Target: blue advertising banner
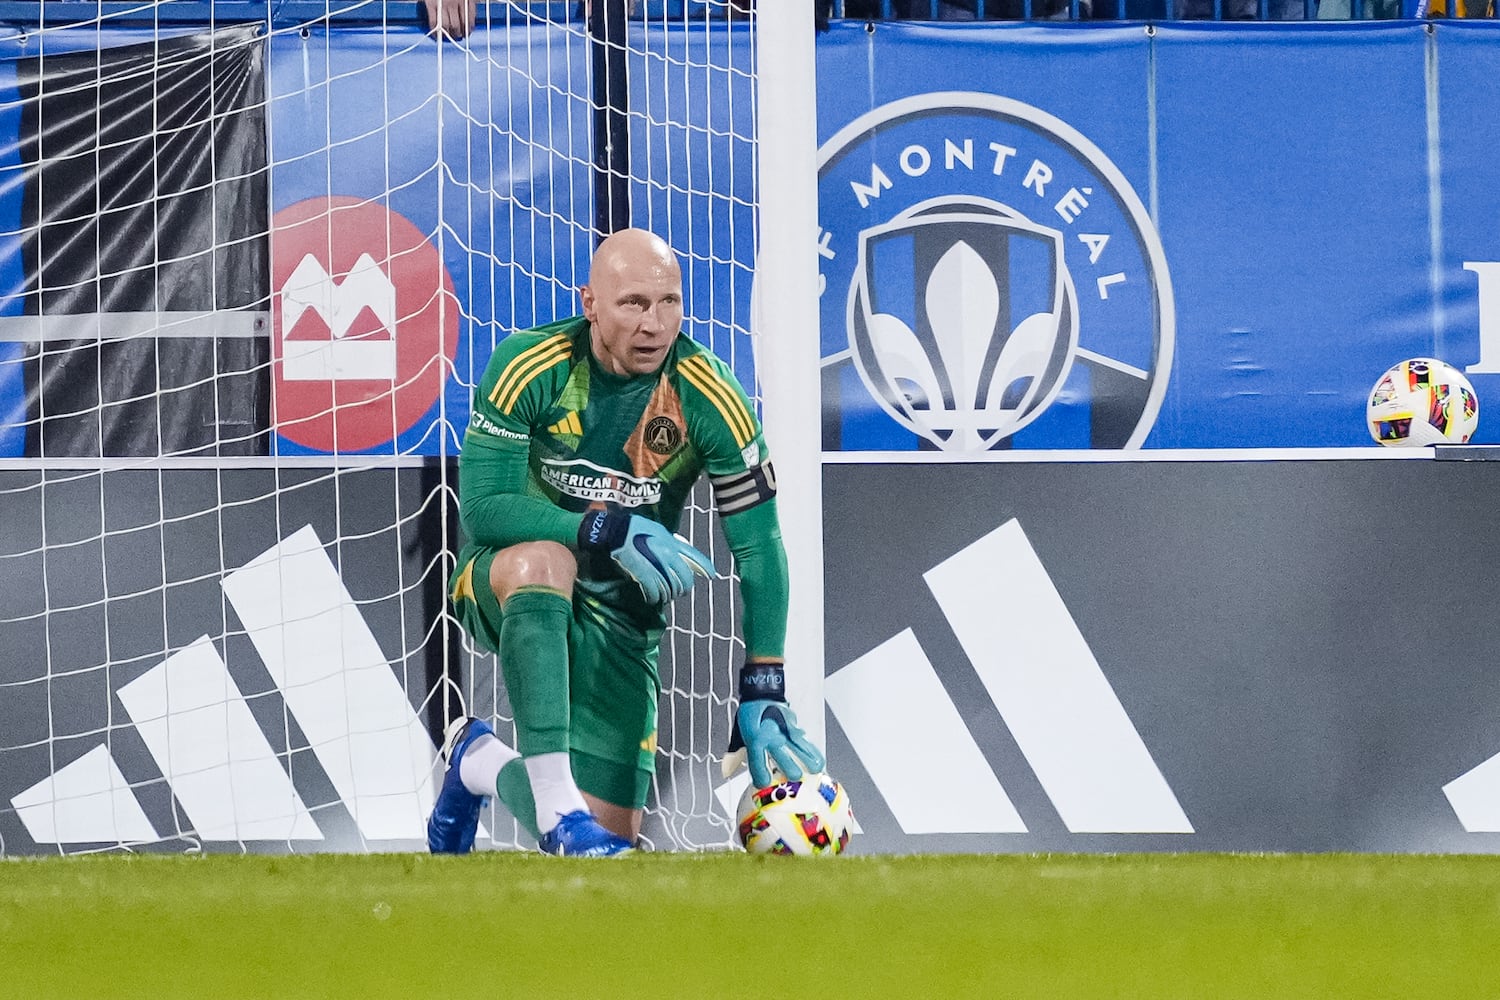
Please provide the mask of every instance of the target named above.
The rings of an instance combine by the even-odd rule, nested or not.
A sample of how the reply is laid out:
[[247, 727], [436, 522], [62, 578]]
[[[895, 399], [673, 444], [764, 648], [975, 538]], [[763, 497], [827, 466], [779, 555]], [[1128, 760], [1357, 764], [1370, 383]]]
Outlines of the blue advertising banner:
[[[413, 25], [283, 28], [253, 41], [266, 92], [245, 102], [256, 114], [262, 161], [233, 203], [267, 203], [255, 257], [265, 273], [233, 334], [270, 355], [254, 368], [269, 397], [258, 426], [234, 431], [274, 454], [455, 454], [468, 419], [469, 397], [498, 338], [575, 313], [594, 239], [589, 47], [579, 25], [518, 17], [510, 25], [475, 32], [461, 45], [440, 45]], [[689, 334], [711, 345], [752, 385], [754, 364], [748, 338], [755, 247], [754, 84], [749, 25], [649, 27], [632, 22], [629, 46], [632, 217], [668, 238], [683, 256]], [[46, 457], [184, 452], [169, 435], [135, 434], [128, 452], [107, 432], [83, 443], [37, 442], [38, 358], [59, 354], [47, 297], [49, 275], [28, 266], [27, 188], [44, 171], [22, 120], [35, 101], [10, 83], [27, 46], [0, 45], [0, 94], [12, 93], [0, 116], [0, 220], [13, 219], [0, 233], [0, 315], [32, 318], [0, 330], [0, 455]], [[225, 334], [210, 301], [189, 319], [154, 305], [149, 295], [126, 306], [74, 306], [66, 329], [92, 358], [101, 343], [156, 332], [170, 323]], [[171, 67], [151, 62], [152, 29], [78, 27], [48, 33], [47, 53], [133, 53], [136, 76], [159, 77]], [[69, 288], [112, 277], [100, 239], [47, 242], [49, 259], [66, 258]], [[95, 423], [101, 403], [71, 400], [50, 408]], [[150, 248], [155, 240], [148, 224], [121, 228], [120, 244]], [[160, 189], [143, 197], [148, 208], [173, 181], [174, 158], [157, 156]], [[87, 167], [89, 148], [70, 135], [67, 158]], [[103, 171], [78, 178], [74, 191], [105, 186]], [[69, 110], [68, 121], [93, 122], [102, 113], [92, 107]], [[193, 420], [213, 428], [215, 407], [201, 406]], [[166, 287], [149, 260], [136, 273]], [[216, 64], [216, 44], [205, 40], [204, 65]], [[62, 116], [33, 114], [35, 132]], [[133, 136], [149, 161], [150, 131]], [[123, 391], [134, 400], [166, 393]], [[73, 87], [78, 105], [93, 91]], [[214, 384], [213, 370], [194, 384]]]
[[[1500, 399], [1500, 136], [1490, 84], [1500, 72], [1500, 33], [1484, 23], [921, 24], [836, 22], [817, 39], [824, 449], [838, 451], [1369, 446], [1364, 406], [1380, 373], [1405, 357], [1440, 357], [1469, 376], [1482, 406], [1476, 442], [1500, 443], [1500, 420], [1484, 420], [1486, 401]], [[311, 28], [264, 38], [264, 183], [271, 235], [259, 317], [238, 334], [269, 340], [268, 412], [257, 430], [274, 453], [452, 454], [467, 420], [468, 394], [499, 337], [573, 312], [593, 240], [589, 80], [576, 26], [520, 21], [442, 48], [410, 26]], [[631, 119], [634, 219], [665, 234], [685, 259], [691, 335], [711, 344], [753, 386], [750, 307], [756, 241], [753, 101], [751, 34], [743, 24], [675, 29], [631, 23]], [[0, 323], [24, 318], [27, 177], [35, 176], [19, 97], [0, 118], [0, 276]], [[0, 334], [0, 454], [43, 454], [21, 427], [36, 425], [30, 334]], [[48, 52], [105, 50], [151, 39], [150, 29], [53, 31]], [[0, 53], [0, 91], [12, 85], [25, 46]]]
[[[1500, 149], [1500, 118], [1493, 104], [1494, 81], [1500, 78], [1500, 38], [1493, 25], [1444, 24], [1439, 32], [1441, 61], [1435, 94], [1440, 115], [1436, 165], [1440, 172], [1441, 228], [1434, 246], [1436, 263], [1429, 283], [1436, 290], [1434, 316], [1436, 350], [1458, 349], [1482, 399], [1486, 386], [1500, 387], [1500, 262], [1500, 163], [1495, 152]], [[1482, 440], [1496, 441], [1500, 427], [1480, 425]]]
[[[455, 453], [468, 410], [468, 397], [498, 335], [551, 316], [588, 259], [587, 209], [565, 200], [573, 189], [588, 191], [587, 107], [581, 101], [539, 101], [538, 94], [585, 92], [584, 66], [560, 58], [562, 28], [538, 22], [500, 32], [478, 33], [469, 48], [488, 56], [479, 60], [452, 46], [441, 48], [414, 29], [338, 28], [272, 36], [270, 47], [270, 117], [275, 424], [279, 453]], [[514, 224], [538, 216], [559, 221], [549, 228]]]
[[[470, 398], [496, 341], [512, 332], [575, 314], [594, 242], [591, 116], [587, 47], [576, 26], [536, 20], [473, 34], [463, 47], [437, 45], [414, 29], [335, 29], [272, 37], [270, 53], [272, 181], [272, 303], [276, 447], [279, 453], [456, 454], [469, 414]], [[747, 338], [754, 254], [753, 77], [724, 67], [750, 64], [750, 36], [745, 25], [663, 30], [632, 23], [629, 47], [632, 218], [666, 237], [682, 256], [689, 334], [713, 347], [752, 385], [752, 360]]]
[[[820, 212], [825, 449], [844, 451], [1369, 446], [1364, 407], [1380, 374], [1407, 357], [1437, 357], [1467, 373], [1481, 401], [1500, 398], [1500, 286], [1500, 170], [1490, 87], [1500, 63], [1500, 35], [1492, 24], [1211, 24], [1097, 26], [835, 24], [819, 45]], [[1500, 420], [1481, 420], [1475, 441], [1500, 442]]]

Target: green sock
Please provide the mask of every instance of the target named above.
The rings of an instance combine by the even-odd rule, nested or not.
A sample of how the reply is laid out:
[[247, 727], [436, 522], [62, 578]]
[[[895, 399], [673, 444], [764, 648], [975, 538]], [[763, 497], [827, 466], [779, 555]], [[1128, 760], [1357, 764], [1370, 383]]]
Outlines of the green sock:
[[502, 767], [497, 779], [497, 796], [507, 809], [533, 839], [541, 839], [536, 822], [536, 808], [527, 771], [521, 758], [515, 758]]
[[573, 602], [559, 591], [542, 587], [521, 587], [504, 603], [499, 649], [500, 664], [517, 727], [516, 749], [524, 756], [569, 751], [569, 721], [568, 636]]

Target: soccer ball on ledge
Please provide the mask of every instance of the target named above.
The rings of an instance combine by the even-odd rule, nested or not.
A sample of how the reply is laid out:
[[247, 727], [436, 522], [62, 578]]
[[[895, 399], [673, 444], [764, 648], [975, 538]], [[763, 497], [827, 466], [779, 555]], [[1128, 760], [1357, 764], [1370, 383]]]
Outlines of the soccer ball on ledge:
[[853, 820], [848, 795], [839, 783], [826, 774], [809, 774], [799, 781], [786, 780], [777, 772], [774, 784], [761, 788], [749, 787], [742, 796], [737, 811], [737, 826], [740, 843], [752, 854], [830, 856], [843, 851], [852, 836]]
[[1429, 358], [1415, 358], [1400, 362], [1384, 373], [1372, 389], [1367, 405], [1367, 425], [1373, 438], [1383, 446], [1415, 447], [1467, 443], [1476, 430], [1478, 422], [1478, 400], [1471, 384], [1457, 369], [1440, 360]]

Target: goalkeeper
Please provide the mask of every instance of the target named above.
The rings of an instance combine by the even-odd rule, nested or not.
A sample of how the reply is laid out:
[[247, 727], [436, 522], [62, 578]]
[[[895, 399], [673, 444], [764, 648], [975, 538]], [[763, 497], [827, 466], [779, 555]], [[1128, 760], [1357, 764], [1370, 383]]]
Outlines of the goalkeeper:
[[457, 617], [474, 639], [497, 654], [516, 722], [516, 748], [503, 744], [481, 718], [458, 719], [444, 735], [445, 776], [427, 827], [433, 853], [467, 853], [472, 847], [483, 798], [494, 794], [550, 854], [605, 856], [628, 852], [636, 841], [655, 764], [659, 649], [669, 603], [715, 571], [709, 559], [673, 531], [695, 480], [707, 473], [739, 575], [746, 660], [739, 673], [739, 702], [727, 765], [747, 758], [756, 785], [770, 784], [770, 761], [792, 779], [825, 766], [786, 704], [782, 660], [789, 584], [775, 501], [775, 483], [761, 427], [737, 379], [719, 359], [679, 331], [683, 313], [681, 271], [668, 244], [644, 230], [616, 232], [599, 244], [580, 295], [582, 315], [509, 336], [498, 345], [476, 390], [458, 465], [461, 519], [466, 537], [449, 588]]

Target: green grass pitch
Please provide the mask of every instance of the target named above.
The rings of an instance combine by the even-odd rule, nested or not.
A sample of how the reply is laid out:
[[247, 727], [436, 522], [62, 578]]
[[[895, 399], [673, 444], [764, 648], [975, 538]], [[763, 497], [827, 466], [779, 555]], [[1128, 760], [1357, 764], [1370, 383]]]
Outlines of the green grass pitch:
[[459, 859], [420, 855], [198, 856], [103, 856], [0, 861], [0, 997], [45, 998], [645, 997], [1406, 998], [1500, 997], [1500, 858], [1479, 856], [1297, 855], [921, 856], [796, 859], [656, 854], [604, 861], [483, 852]]

